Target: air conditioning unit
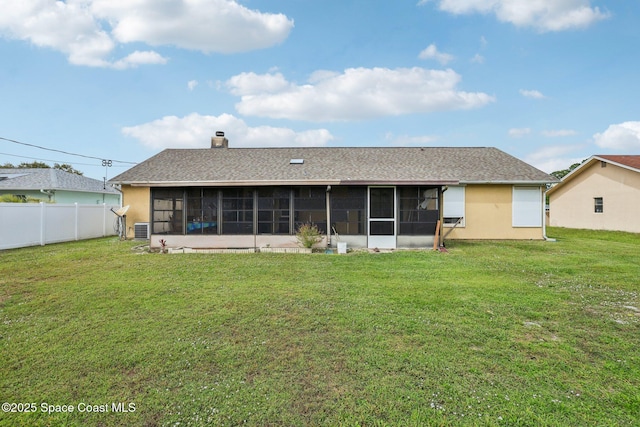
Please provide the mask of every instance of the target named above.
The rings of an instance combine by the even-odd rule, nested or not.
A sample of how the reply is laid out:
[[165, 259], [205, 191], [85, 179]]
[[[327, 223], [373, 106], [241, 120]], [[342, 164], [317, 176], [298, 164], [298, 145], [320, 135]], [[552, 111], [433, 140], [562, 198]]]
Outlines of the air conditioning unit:
[[135, 223], [134, 226], [134, 240], [149, 240], [150, 236], [149, 235], [149, 223]]

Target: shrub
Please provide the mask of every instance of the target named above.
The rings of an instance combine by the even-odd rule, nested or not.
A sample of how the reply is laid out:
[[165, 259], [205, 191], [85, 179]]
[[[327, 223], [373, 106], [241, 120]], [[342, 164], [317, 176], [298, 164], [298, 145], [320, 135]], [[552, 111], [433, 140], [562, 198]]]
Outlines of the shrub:
[[314, 244], [319, 243], [322, 239], [322, 234], [318, 228], [315, 224], [307, 223], [303, 223], [297, 230], [296, 237], [299, 243], [305, 248], [312, 248]]
[[39, 203], [40, 201], [41, 200], [35, 198], [15, 195], [7, 194], [3, 194], [5, 195], [0, 195], [0, 203]]

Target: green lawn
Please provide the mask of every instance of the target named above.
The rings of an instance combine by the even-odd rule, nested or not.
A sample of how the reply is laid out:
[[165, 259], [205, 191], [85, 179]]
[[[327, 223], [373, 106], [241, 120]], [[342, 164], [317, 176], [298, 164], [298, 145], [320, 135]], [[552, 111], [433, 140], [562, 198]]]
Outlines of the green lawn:
[[7, 408], [31, 413], [0, 412], [0, 426], [224, 425], [285, 426], [322, 425], [367, 426], [477, 425], [532, 426], [639, 425], [640, 413], [640, 235], [634, 234], [548, 229], [557, 242], [448, 242], [449, 253], [425, 251], [347, 255], [307, 254], [198, 254], [166, 255], [135, 250], [139, 242], [121, 242], [112, 238], [0, 252], [0, 402], [15, 403]]

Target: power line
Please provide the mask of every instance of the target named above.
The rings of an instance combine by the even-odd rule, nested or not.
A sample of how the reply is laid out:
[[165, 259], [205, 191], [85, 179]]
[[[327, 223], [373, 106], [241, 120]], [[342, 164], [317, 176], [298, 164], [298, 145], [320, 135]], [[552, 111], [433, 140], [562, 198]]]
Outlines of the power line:
[[[0, 155], [8, 156], [26, 159], [41, 161], [52, 162], [61, 164], [66, 163], [68, 163], [66, 161], [62, 161], [49, 159], [38, 158], [29, 156], [23, 156], [12, 154], [0, 152]], [[94, 163], [86, 163], [70, 162], [74, 165], [89, 166], [98, 166]], [[119, 166], [115, 165], [112, 167], [128, 167], [126, 166]]]
[[113, 162], [128, 164], [134, 164], [132, 165], [138, 164], [134, 162], [122, 161], [118, 160], [108, 159], [80, 154], [68, 152], [66, 151], [49, 148], [44, 147], [33, 144], [26, 143], [7, 138], [3, 137], [0, 137], [0, 140], [4, 140], [10, 142], [22, 145], [36, 148], [49, 151], [56, 152], [68, 155], [76, 156], [86, 158], [103, 161], [105, 160], [109, 160]]

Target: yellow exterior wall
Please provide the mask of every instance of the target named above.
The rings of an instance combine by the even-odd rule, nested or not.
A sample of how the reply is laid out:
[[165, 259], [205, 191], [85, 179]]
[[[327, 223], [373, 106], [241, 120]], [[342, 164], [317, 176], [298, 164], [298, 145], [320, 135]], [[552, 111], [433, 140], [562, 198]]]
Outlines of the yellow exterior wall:
[[[512, 207], [513, 185], [491, 185], [466, 185], [465, 190], [465, 222], [464, 227], [458, 226], [447, 235], [446, 240], [453, 239], [543, 239], [543, 227], [512, 227]], [[150, 187], [136, 187], [128, 185], [122, 185], [123, 205], [130, 205], [127, 215], [127, 238], [134, 238], [134, 224], [140, 222], [150, 223]], [[450, 227], [444, 226], [443, 235], [449, 231]]]
[[[550, 210], [549, 225], [558, 227], [624, 231], [640, 233], [640, 173], [625, 169], [609, 163], [603, 168], [599, 160], [549, 194]], [[603, 197], [603, 213], [594, 213], [594, 201], [596, 197]]]
[[[465, 190], [465, 220], [464, 227], [458, 226], [447, 236], [445, 240], [454, 239], [525, 239], [544, 239], [542, 227], [512, 227], [512, 213], [513, 185], [490, 185], [466, 185]], [[443, 230], [443, 235], [449, 231], [451, 227], [445, 226]], [[542, 206], [540, 213], [542, 219]]]
[[128, 205], [130, 206], [126, 214], [127, 238], [134, 238], [134, 224], [142, 222], [146, 223], [150, 222], [150, 187], [135, 187], [128, 185], [123, 185], [121, 189], [123, 193], [123, 206]]

